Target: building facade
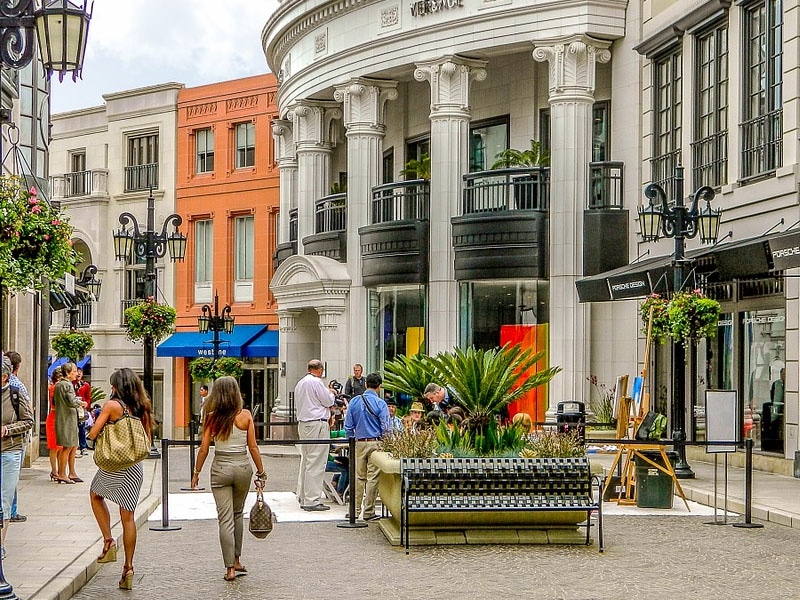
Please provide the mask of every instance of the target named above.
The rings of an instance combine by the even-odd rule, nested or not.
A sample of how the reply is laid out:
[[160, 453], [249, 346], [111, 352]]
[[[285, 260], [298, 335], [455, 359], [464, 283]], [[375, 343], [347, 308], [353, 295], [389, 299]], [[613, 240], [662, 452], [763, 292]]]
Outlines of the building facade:
[[[266, 24], [261, 40], [269, 66], [278, 76], [278, 118], [273, 125], [281, 183], [278, 266], [272, 281], [280, 323], [281, 396], [292, 388], [312, 356], [327, 361], [328, 377], [344, 377], [354, 361], [376, 370], [396, 354], [435, 353], [460, 345], [490, 347], [517, 340], [549, 351], [549, 363], [563, 368], [536, 409], [539, 418], [562, 401], [590, 399], [589, 376], [613, 384], [618, 374], [638, 375], [645, 355], [636, 293], [612, 303], [608, 273], [616, 268], [645, 277], [648, 293], [670, 269], [671, 241], [643, 244], [637, 239], [637, 207], [647, 202], [641, 188], [654, 181], [672, 195], [677, 165], [685, 166], [688, 193], [706, 184], [715, 190], [714, 206], [724, 209], [722, 233], [733, 232], [712, 249], [688, 239], [687, 285], [699, 287], [722, 302], [724, 314], [717, 338], [694, 349], [687, 372], [685, 417], [693, 436], [702, 436], [704, 391], [710, 387], [737, 390], [740, 430], [757, 439], [769, 438], [762, 450], [790, 457], [798, 447], [798, 264], [774, 262], [764, 231], [785, 241], [785, 231], [798, 222], [797, 121], [793, 108], [800, 96], [794, 72], [799, 57], [792, 50], [798, 34], [798, 4], [767, 0], [732, 3], [720, 0], [550, 3], [482, 0], [402, 3], [386, 0], [366, 4], [294, 1], [283, 2]], [[657, 409], [667, 413], [671, 390], [669, 355], [664, 346], [653, 349], [647, 384]], [[527, 149], [534, 139], [550, 158], [523, 171], [493, 169], [493, 159], [505, 149]], [[597, 284], [600, 294], [578, 293], [579, 284]]]

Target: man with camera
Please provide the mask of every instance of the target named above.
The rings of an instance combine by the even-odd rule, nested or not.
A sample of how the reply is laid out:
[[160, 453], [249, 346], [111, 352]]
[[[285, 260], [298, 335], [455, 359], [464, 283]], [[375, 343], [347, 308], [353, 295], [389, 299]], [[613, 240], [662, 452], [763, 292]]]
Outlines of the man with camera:
[[[294, 392], [298, 423], [298, 436], [300, 440], [309, 439], [330, 439], [329, 421], [331, 414], [331, 408], [334, 404], [335, 393], [330, 384], [327, 388], [321, 378], [324, 371], [324, 364], [318, 359], [312, 359], [307, 366], [308, 373], [297, 383]], [[323, 495], [323, 482], [325, 467], [327, 462], [329, 443], [324, 444], [299, 444], [299, 452], [301, 456], [297, 490], [297, 497], [302, 509], [309, 511], [329, 511], [330, 507], [322, 503]]]
[[363, 497], [363, 518], [366, 522], [380, 518], [375, 512], [375, 501], [377, 496], [379, 471], [369, 460], [371, 454], [378, 449], [380, 438], [391, 430], [391, 421], [386, 403], [379, 393], [383, 381], [379, 373], [370, 373], [366, 378], [366, 391], [350, 400], [345, 421], [345, 429], [348, 438], [356, 438], [356, 486], [355, 505], [357, 513], [361, 510]]

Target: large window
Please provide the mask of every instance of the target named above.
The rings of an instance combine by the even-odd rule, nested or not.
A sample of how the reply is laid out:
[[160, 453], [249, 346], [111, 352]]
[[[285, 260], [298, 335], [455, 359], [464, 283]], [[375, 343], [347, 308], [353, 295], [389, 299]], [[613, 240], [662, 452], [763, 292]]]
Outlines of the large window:
[[694, 189], [706, 184], [715, 187], [727, 184], [728, 97], [728, 29], [726, 23], [697, 36], [695, 42], [696, 67], [695, 74], [695, 107], [694, 140], [692, 144], [692, 160]]
[[200, 303], [210, 302], [212, 298], [213, 276], [213, 220], [197, 220], [194, 225], [195, 257], [194, 284], [194, 303]]
[[653, 146], [651, 164], [651, 180], [661, 185], [664, 190], [672, 190], [675, 167], [682, 161], [680, 156], [682, 123], [682, 69], [681, 64], [682, 56], [679, 51], [674, 51], [653, 61], [654, 81], [653, 95], [654, 101]]
[[508, 119], [504, 118], [490, 122], [476, 123], [470, 127], [469, 146], [469, 172], [475, 172], [489, 170], [494, 162], [497, 154], [507, 149], [509, 141]]
[[130, 135], [127, 145], [128, 155], [125, 170], [125, 191], [132, 191], [145, 190], [158, 187], [158, 163], [159, 143], [158, 134]]
[[253, 122], [237, 124], [235, 128], [236, 145], [235, 164], [235, 168], [240, 168], [253, 167], [255, 164], [255, 128]]
[[743, 118], [741, 125], [742, 153], [742, 179], [769, 173], [782, 165], [782, 0], [764, 0], [744, 8], [742, 49], [744, 54], [742, 80], [744, 89]]
[[195, 135], [196, 153], [196, 173], [209, 173], [214, 171], [214, 132], [209, 128], [197, 130]]
[[367, 371], [381, 371], [384, 363], [401, 355], [425, 354], [426, 350], [425, 337], [426, 315], [426, 286], [388, 286], [371, 290], [369, 298], [370, 307], [369, 334], [371, 349]]
[[244, 302], [253, 300], [254, 256], [254, 216], [242, 216], [234, 219], [234, 302]]

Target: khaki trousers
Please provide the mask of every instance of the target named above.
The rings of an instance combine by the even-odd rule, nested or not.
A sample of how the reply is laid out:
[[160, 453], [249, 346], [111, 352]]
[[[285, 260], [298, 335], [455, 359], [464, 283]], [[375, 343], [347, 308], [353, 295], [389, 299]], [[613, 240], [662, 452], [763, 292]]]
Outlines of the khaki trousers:
[[[298, 445], [300, 456], [300, 464], [297, 488], [297, 497], [301, 506], [312, 506], [323, 502], [323, 478], [329, 452], [330, 443], [322, 445], [310, 444], [302, 444]], [[298, 423], [298, 439], [330, 439], [330, 429], [327, 421], [309, 421]]]
[[363, 510], [363, 518], [367, 519], [375, 515], [375, 503], [378, 492], [379, 469], [369, 461], [371, 454], [379, 449], [380, 441], [357, 441], [356, 446], [356, 516]]
[[243, 532], [243, 511], [253, 472], [248, 455], [244, 452], [233, 454], [215, 453], [212, 464], [210, 478], [212, 492], [217, 509], [219, 526], [219, 538], [225, 567], [229, 568], [235, 566], [236, 558], [241, 556]]

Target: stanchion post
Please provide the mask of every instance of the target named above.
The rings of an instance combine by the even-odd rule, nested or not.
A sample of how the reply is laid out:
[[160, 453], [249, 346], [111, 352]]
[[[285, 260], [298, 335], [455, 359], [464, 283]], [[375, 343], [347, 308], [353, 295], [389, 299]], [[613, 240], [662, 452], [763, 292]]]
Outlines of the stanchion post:
[[763, 528], [763, 524], [752, 522], [752, 454], [754, 445], [754, 441], [751, 437], [745, 440], [746, 457], [745, 478], [745, 522], [733, 523], [733, 527], [746, 528]]
[[198, 485], [195, 489], [191, 487], [191, 481], [193, 477], [195, 466], [195, 431], [197, 423], [194, 417], [189, 422], [189, 480], [190, 482], [189, 487], [182, 487], [180, 491], [187, 491], [192, 492], [205, 490], [205, 488]]
[[349, 517], [348, 522], [338, 523], [336, 527], [345, 528], [362, 528], [369, 525], [362, 521], [356, 521], [356, 498], [355, 490], [357, 489], [356, 480], [356, 440], [354, 436], [349, 439], [349, 481], [350, 485], [349, 500], [348, 504], [349, 508]]
[[179, 526], [169, 526], [169, 519], [168, 499], [169, 495], [169, 458], [168, 449], [170, 440], [162, 437], [161, 467], [162, 465], [162, 522], [160, 526], [151, 526], [149, 530], [156, 531], [176, 531], [182, 528]]

